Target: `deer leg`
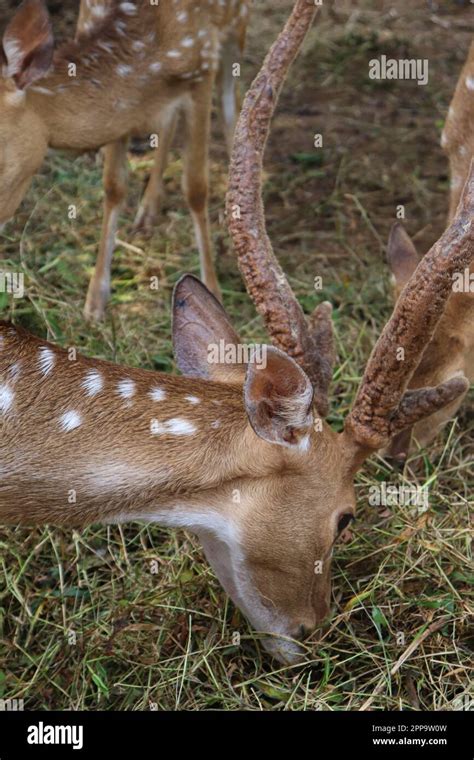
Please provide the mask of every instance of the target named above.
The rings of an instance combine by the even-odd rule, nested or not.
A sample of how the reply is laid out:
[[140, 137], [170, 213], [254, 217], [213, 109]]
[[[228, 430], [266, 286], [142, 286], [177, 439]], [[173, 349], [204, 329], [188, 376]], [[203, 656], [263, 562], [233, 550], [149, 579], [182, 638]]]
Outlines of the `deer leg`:
[[154, 226], [164, 195], [163, 173], [167, 165], [169, 152], [175, 131], [178, 115], [177, 111], [168, 119], [164, 119], [161, 123], [158, 130], [159, 144], [155, 152], [155, 158], [146, 189], [142, 198], [134, 223], [134, 230], [149, 232]]
[[90, 281], [84, 311], [86, 319], [99, 320], [103, 318], [107, 301], [110, 294], [110, 272], [120, 211], [126, 193], [127, 165], [127, 151], [128, 139], [125, 138], [109, 144], [104, 147], [104, 169], [103, 174], [104, 194], [104, 210], [99, 252], [94, 273]]
[[234, 132], [241, 104], [240, 94], [237, 77], [233, 76], [233, 67], [239, 59], [240, 48], [235, 38], [231, 38], [224, 43], [221, 55], [221, 62], [217, 82], [223, 122], [224, 131], [227, 149], [229, 156], [231, 155]]
[[201, 278], [205, 285], [220, 299], [220, 292], [214, 266], [208, 212], [208, 154], [210, 130], [210, 116], [213, 80], [211, 76], [194, 89], [185, 108], [185, 119], [187, 132], [183, 179], [183, 189], [192, 218], [200, 257], [201, 273]]

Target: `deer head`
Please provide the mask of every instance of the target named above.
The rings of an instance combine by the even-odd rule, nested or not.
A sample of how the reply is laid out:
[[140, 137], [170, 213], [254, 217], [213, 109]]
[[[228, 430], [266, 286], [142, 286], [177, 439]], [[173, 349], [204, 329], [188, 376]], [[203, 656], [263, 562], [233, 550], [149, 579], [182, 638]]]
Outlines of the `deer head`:
[[24, 0], [3, 33], [0, 50], [0, 225], [10, 219], [26, 194], [32, 178], [40, 166], [47, 151], [48, 137], [45, 126], [28, 101], [26, 93], [33, 84], [46, 75], [52, 64], [54, 42], [49, 15], [42, 0]]
[[[314, 425], [318, 410], [314, 403], [314, 390], [307, 374], [291, 357], [276, 347], [264, 346], [238, 363], [209, 361], [211, 347], [221, 347], [221, 356], [238, 357], [242, 344], [219, 303], [199, 281], [188, 275], [179, 282], [175, 290], [173, 312], [173, 339], [176, 361], [185, 376], [228, 385], [239, 399], [248, 437], [239, 445], [247, 450], [253, 471], [250, 478], [247, 461], [241, 477], [235, 479], [231, 489], [237, 496], [236, 503], [230, 506], [224, 522], [225, 530], [217, 533], [206, 522], [195, 530], [203, 543], [206, 555], [225, 589], [258, 631], [270, 632], [275, 637], [264, 640], [266, 648], [283, 661], [292, 661], [300, 651], [293, 640], [314, 629], [328, 614], [330, 599], [330, 562], [334, 543], [354, 517], [355, 501], [352, 479], [352, 452], [345, 450], [346, 445], [324, 422]], [[231, 458], [231, 445], [223, 445], [221, 457]], [[227, 436], [235, 439], [236, 431], [229, 418]], [[220, 466], [210, 460], [209, 467]], [[335, 485], [335, 469], [339, 476]]]
[[[265, 323], [273, 344], [300, 366], [306, 379], [305, 394], [309, 383], [313, 386], [312, 417], [315, 422], [305, 451], [298, 451], [299, 474], [295, 477], [289, 492], [282, 489], [277, 508], [280, 519], [294, 521], [293, 538], [288, 537], [301, 557], [305, 556], [306, 575], [295, 576], [295, 598], [302, 599], [306, 590], [307, 608], [305, 618], [321, 622], [321, 600], [330, 598], [330, 555], [339, 531], [354, 513], [355, 501], [352, 482], [354, 475], [368, 456], [387, 445], [394, 436], [454, 403], [466, 393], [468, 382], [457, 366], [435, 386], [407, 389], [424, 351], [435, 331], [450, 296], [453, 273], [468, 266], [474, 255], [474, 232], [472, 221], [474, 206], [474, 172], [472, 166], [457, 212], [448, 229], [422, 260], [414, 273], [409, 265], [404, 269], [407, 281], [392, 315], [369, 358], [357, 396], [342, 433], [336, 434], [322, 419], [328, 410], [328, 391], [334, 357], [330, 305], [321, 303], [309, 318], [304, 315], [275, 256], [266, 230], [261, 191], [262, 159], [271, 119], [285, 75], [314, 17], [314, 8], [310, 0], [296, 0], [292, 15], [271, 50], [246, 96], [235, 134], [227, 200], [228, 223], [246, 287]], [[278, 581], [279, 569], [273, 564], [274, 581], [270, 567], [265, 576], [272, 589], [285, 584]], [[290, 450], [281, 448], [281, 471], [288, 470]], [[324, 573], [310, 577], [311, 568], [322, 559]], [[271, 517], [264, 545], [271, 541]], [[290, 608], [281, 601], [280, 612], [284, 614]], [[312, 424], [309, 409], [304, 431]], [[265, 557], [263, 546], [258, 550]]]
[[[474, 274], [467, 269], [454, 272], [455, 278], [452, 283], [452, 292], [443, 315], [410, 381], [409, 387], [413, 389], [441, 383], [458, 373], [462, 373], [472, 382], [474, 374]], [[463, 188], [468, 178], [471, 162], [474, 156], [474, 131], [473, 127], [474, 103], [472, 92], [474, 88], [474, 43], [472, 43], [466, 62], [462, 70], [448, 111], [445, 127], [442, 134], [441, 144], [449, 158], [451, 179], [448, 222], [452, 221], [457, 209]], [[415, 451], [417, 445], [424, 447], [431, 443], [439, 431], [455, 414], [463, 400], [464, 394], [429, 417], [419, 422], [411, 429], [406, 429], [391, 442], [388, 453], [392, 458], [404, 461], [409, 451]], [[412, 241], [399, 222], [393, 226], [388, 242], [387, 255], [393, 278], [395, 300], [399, 299], [405, 287], [414, 275], [421, 258]], [[461, 281], [461, 287], [456, 286]]]
[[[431, 339], [427, 345], [408, 385], [411, 390], [440, 384], [457, 375], [466, 377], [468, 381], [474, 378], [474, 298], [472, 293], [461, 293], [451, 292], [446, 308]], [[447, 422], [454, 417], [462, 402], [469, 387], [469, 382], [465, 391], [450, 403], [395, 436], [387, 449], [387, 456], [402, 463], [406, 460], [407, 455], [416, 451], [418, 447], [427, 447]], [[422, 258], [418, 253], [412, 241], [400, 223], [395, 223], [389, 237], [387, 252], [388, 261], [392, 272], [394, 296], [396, 301], [400, 298], [404, 288], [415, 274], [416, 269]], [[460, 270], [453, 273], [454, 277], [464, 276], [464, 272]]]

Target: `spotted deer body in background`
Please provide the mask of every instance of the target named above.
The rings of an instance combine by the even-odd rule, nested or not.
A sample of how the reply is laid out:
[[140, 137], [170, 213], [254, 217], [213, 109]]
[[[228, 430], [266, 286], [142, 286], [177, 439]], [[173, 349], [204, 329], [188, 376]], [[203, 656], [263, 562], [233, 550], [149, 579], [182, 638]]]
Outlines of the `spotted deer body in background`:
[[[392, 437], [465, 393], [467, 380], [459, 374], [434, 387], [405, 391], [423, 350], [433, 334], [449, 298], [452, 273], [473, 261], [474, 231], [470, 223], [474, 209], [474, 170], [470, 175], [456, 214], [446, 232], [426, 255], [404, 291], [367, 364], [354, 405], [340, 434], [325, 422], [334, 355], [330, 305], [322, 302], [309, 318], [304, 315], [276, 259], [266, 231], [262, 197], [262, 160], [271, 120], [286, 73], [317, 12], [312, 0], [296, 0], [291, 16], [267, 56], [244, 101], [234, 140], [227, 205], [229, 227], [246, 287], [264, 320], [274, 346], [237, 362], [213, 351], [217, 345], [238, 349], [241, 344], [221, 305], [197, 279], [186, 275], [175, 288], [173, 311], [173, 343], [177, 364], [184, 376], [175, 377], [74, 356], [9, 324], [0, 327], [0, 521], [16, 524], [55, 523], [70, 525], [142, 519], [189, 528], [199, 536], [208, 559], [226, 591], [258, 630], [266, 633], [265, 647], [285, 663], [302, 657], [297, 640], [321, 624], [329, 608], [331, 559], [335, 541], [355, 515], [354, 475], [368, 456], [387, 445]], [[405, 362], [397, 360], [400, 347], [405, 351]]]
[[[410, 387], [415, 388], [441, 383], [456, 372], [463, 373], [470, 382], [474, 382], [474, 267], [454, 273], [453, 290], [444, 313], [411, 381]], [[467, 60], [461, 72], [447, 116], [441, 143], [448, 156], [450, 164], [450, 196], [448, 222], [453, 220], [474, 156], [474, 41], [470, 48]], [[432, 441], [444, 424], [454, 417], [464, 399], [461, 395], [452, 403], [428, 418], [421, 421], [411, 430], [406, 430], [392, 442], [389, 453], [396, 458], [404, 460], [411, 446], [413, 451], [416, 443], [424, 447]], [[401, 225], [395, 225], [390, 236], [388, 248], [388, 257], [395, 279], [395, 294], [397, 298], [415, 270], [420, 260], [417, 250]]]
[[230, 150], [237, 112], [236, 78], [232, 74], [232, 65], [244, 45], [249, 0], [169, 0], [152, 5], [148, 0], [121, 3], [116, 0], [82, 0], [76, 40], [61, 46], [53, 57], [53, 37], [50, 22], [43, 0], [24, 0], [5, 31], [0, 56], [4, 56], [0, 86], [0, 144], [6, 145], [0, 164], [0, 224], [11, 217], [24, 196], [34, 173], [40, 166], [48, 147], [86, 151], [105, 146], [104, 185], [105, 194], [103, 223], [98, 260], [89, 288], [85, 309], [87, 317], [102, 318], [110, 289], [110, 270], [120, 209], [127, 190], [126, 161], [129, 136], [159, 135], [155, 164], [137, 218], [137, 224], [148, 227], [155, 218], [163, 192], [162, 174], [179, 112], [184, 116], [186, 135], [183, 187], [193, 220], [201, 263], [202, 279], [215, 294], [219, 292], [214, 268], [208, 214], [208, 182], [207, 169], [211, 103], [214, 79], [218, 75], [227, 144]]

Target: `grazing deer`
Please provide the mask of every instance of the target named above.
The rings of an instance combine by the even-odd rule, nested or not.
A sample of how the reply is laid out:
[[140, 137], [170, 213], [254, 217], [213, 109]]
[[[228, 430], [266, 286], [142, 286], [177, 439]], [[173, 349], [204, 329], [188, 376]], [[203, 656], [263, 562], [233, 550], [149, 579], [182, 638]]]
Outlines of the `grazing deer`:
[[24, 0], [6, 28], [0, 48], [0, 109], [0, 183], [0, 224], [14, 215], [49, 147], [79, 151], [95, 150], [104, 145], [105, 159], [103, 179], [105, 193], [103, 223], [97, 264], [89, 287], [85, 309], [87, 318], [102, 318], [110, 290], [110, 270], [120, 209], [127, 190], [126, 169], [128, 136], [158, 134], [159, 142], [154, 168], [137, 217], [137, 224], [149, 226], [156, 214], [163, 191], [162, 174], [179, 112], [185, 116], [186, 140], [183, 186], [194, 224], [204, 283], [215, 293], [219, 292], [213, 261], [208, 215], [208, 149], [212, 92], [222, 46], [222, 65], [219, 80], [227, 144], [231, 145], [236, 116], [236, 79], [232, 74], [232, 64], [244, 42], [249, 0], [181, 0], [121, 2], [114, 0], [82, 0], [76, 41], [61, 46], [53, 57], [53, 33], [44, 0]]
[[[258, 631], [265, 632], [264, 646], [280, 661], [293, 663], [302, 656], [298, 640], [320, 624], [329, 611], [331, 558], [335, 542], [353, 518], [356, 507], [353, 477], [368, 456], [387, 444], [392, 436], [464, 394], [467, 380], [458, 374], [434, 388], [405, 389], [442, 315], [450, 293], [452, 273], [469, 264], [474, 254], [474, 170], [470, 176], [452, 224], [421, 262], [372, 352], [343, 432], [335, 432], [323, 419], [328, 407], [328, 388], [334, 360], [330, 305], [321, 303], [307, 320], [274, 256], [266, 231], [261, 194], [262, 157], [271, 120], [286, 72], [300, 47], [317, 11], [312, 0], [296, 0], [291, 16], [267, 56], [246, 97], [235, 133], [227, 206], [229, 225], [247, 288], [265, 321], [274, 345], [245, 356], [238, 337], [218, 300], [197, 280], [188, 274], [176, 285], [173, 307], [173, 342], [177, 364], [184, 375], [177, 377], [76, 356], [7, 323], [1, 327], [0, 360], [0, 521], [15, 524], [49, 523], [81, 526], [92, 522], [153, 521], [194, 531], [224, 588]], [[406, 352], [404, 361], [397, 360], [400, 347]]]
[[[453, 291], [439, 324], [410, 382], [410, 388], [414, 389], [443, 382], [457, 372], [462, 372], [470, 382], [474, 381], [474, 266], [456, 273], [452, 285]], [[441, 142], [449, 157], [451, 179], [450, 202], [448, 222], [454, 218], [461, 194], [469, 175], [470, 164], [474, 157], [474, 44], [472, 42], [466, 63], [461, 72], [449, 110]], [[402, 433], [393, 440], [388, 450], [389, 455], [403, 462], [409, 450], [414, 450], [414, 442], [423, 447], [433, 440], [443, 425], [454, 417], [464, 397], [460, 395], [456, 400]], [[400, 294], [419, 264], [420, 257], [411, 239], [400, 224], [395, 224], [390, 235], [387, 254], [394, 278], [396, 299]]]

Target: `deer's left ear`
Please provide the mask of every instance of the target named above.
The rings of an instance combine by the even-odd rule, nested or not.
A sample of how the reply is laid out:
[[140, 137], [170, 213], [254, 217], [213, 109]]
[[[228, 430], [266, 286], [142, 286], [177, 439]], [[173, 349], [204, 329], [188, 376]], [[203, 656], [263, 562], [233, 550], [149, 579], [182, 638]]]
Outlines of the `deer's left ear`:
[[254, 354], [248, 368], [244, 388], [244, 396], [247, 413], [254, 431], [264, 440], [285, 446], [305, 449], [309, 442], [309, 434], [313, 424], [312, 404], [313, 398], [313, 388], [308, 377], [295, 361], [278, 349], [268, 346], [263, 346], [264, 351], [258, 356]]
[[403, 289], [411, 277], [418, 265], [420, 258], [414, 245], [401, 223], [397, 222], [392, 226], [387, 247], [387, 259], [394, 277], [396, 285], [399, 290]]
[[25, 89], [34, 82], [46, 75], [52, 63], [53, 56], [54, 40], [49, 14], [43, 0], [24, 0], [8, 25], [3, 36], [0, 59], [3, 58], [3, 76], [12, 77], [19, 89]]
[[223, 307], [202, 282], [192, 275], [185, 275], [177, 282], [173, 295], [173, 314], [172, 335], [174, 352], [177, 365], [184, 375], [226, 382], [243, 382], [245, 375], [246, 365], [239, 361], [239, 353], [237, 349], [241, 344], [239, 337], [233, 328]]

